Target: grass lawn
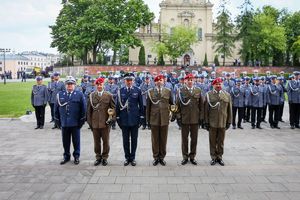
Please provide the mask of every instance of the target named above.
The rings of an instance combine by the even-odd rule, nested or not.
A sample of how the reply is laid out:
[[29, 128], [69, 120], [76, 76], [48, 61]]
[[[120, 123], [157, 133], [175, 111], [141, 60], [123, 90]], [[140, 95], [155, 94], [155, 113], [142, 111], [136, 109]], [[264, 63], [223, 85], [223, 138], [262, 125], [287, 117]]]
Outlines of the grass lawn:
[[7, 83], [5, 86], [1, 81], [0, 88], [0, 118], [16, 118], [26, 114], [26, 110], [28, 110], [28, 109], [32, 111], [34, 110], [32, 106], [31, 105], [30, 96], [31, 98], [31, 91], [32, 87], [35, 83], [36, 82], [16, 83]]

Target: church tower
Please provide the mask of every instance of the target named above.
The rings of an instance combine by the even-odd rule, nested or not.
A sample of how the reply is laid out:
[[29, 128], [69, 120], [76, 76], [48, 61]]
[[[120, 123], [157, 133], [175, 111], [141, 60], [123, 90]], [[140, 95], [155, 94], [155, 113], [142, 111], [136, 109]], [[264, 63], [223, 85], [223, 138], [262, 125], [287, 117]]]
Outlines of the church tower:
[[[157, 60], [157, 55], [152, 52], [153, 47], [152, 43], [159, 41], [161, 34], [163, 28], [165, 32], [171, 33], [172, 29], [177, 26], [182, 25], [196, 28], [198, 41], [192, 46], [192, 50], [183, 54], [182, 56], [177, 59], [177, 64], [182, 65], [190, 65], [190, 66], [203, 64], [206, 52], [208, 58], [208, 62], [211, 63], [213, 62], [214, 54], [212, 38], [213, 34], [213, 25], [212, 12], [213, 4], [211, 4], [209, 0], [163, 0], [160, 4], [160, 14], [159, 18], [158, 23], [152, 23], [150, 26], [141, 28], [137, 35], [142, 41], [145, 47], [146, 54], [147, 58], [147, 63], [151, 64], [155, 64], [155, 60]], [[138, 64], [138, 54], [139, 48], [135, 49], [130, 49], [130, 61], [134, 64]], [[166, 63], [169, 64], [167, 59], [165, 59]]]

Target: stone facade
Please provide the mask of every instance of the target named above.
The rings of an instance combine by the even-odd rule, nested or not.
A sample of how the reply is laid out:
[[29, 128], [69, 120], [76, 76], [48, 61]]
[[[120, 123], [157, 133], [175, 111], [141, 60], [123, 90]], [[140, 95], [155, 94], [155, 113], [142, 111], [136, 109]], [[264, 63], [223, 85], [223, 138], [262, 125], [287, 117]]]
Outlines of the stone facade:
[[[198, 42], [192, 46], [192, 51], [184, 53], [181, 57], [176, 60], [179, 65], [184, 65], [188, 64], [192, 66], [196, 64], [198, 65], [203, 63], [205, 57], [205, 53], [207, 53], [208, 61], [211, 65], [213, 62], [215, 54], [213, 47], [213, 43], [212, 38], [214, 34], [213, 31], [213, 4], [206, 0], [163, 0], [160, 4], [160, 15], [158, 23], [151, 23], [149, 26], [140, 28], [137, 35], [142, 41], [145, 48], [146, 61], [149, 65], [154, 64], [157, 59], [157, 55], [152, 51], [154, 43], [160, 40], [161, 34], [163, 32], [170, 33], [173, 27], [180, 25], [186, 26], [195, 27], [197, 31]], [[134, 65], [138, 64], [138, 56], [140, 48], [135, 48], [129, 50], [129, 61]], [[235, 58], [240, 58], [237, 55], [237, 49], [233, 54], [232, 58], [227, 58], [227, 64], [231, 65], [234, 61]], [[171, 64], [168, 58], [165, 59], [166, 64]], [[221, 55], [218, 60], [221, 61]]]

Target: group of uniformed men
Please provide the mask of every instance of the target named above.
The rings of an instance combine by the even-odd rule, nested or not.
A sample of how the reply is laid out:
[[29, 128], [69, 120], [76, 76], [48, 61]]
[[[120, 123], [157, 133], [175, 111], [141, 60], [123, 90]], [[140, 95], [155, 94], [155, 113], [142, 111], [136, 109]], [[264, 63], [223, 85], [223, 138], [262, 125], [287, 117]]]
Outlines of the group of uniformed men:
[[[122, 130], [123, 146], [125, 157], [124, 166], [130, 165], [135, 166], [136, 162], [135, 158], [138, 140], [138, 131], [140, 127], [151, 130], [153, 165], [167, 165], [165, 160], [169, 122], [176, 121], [181, 131], [182, 151], [182, 166], [190, 162], [197, 166], [196, 154], [199, 126], [209, 131], [209, 139], [211, 160], [210, 165], [219, 164], [224, 167], [223, 155], [225, 132], [232, 125], [233, 129], [239, 128], [243, 130], [242, 121], [251, 122], [252, 128], [261, 129], [261, 122], [265, 121], [267, 105], [269, 109], [269, 121], [271, 128], [281, 129], [278, 124], [282, 119], [283, 107], [285, 99], [284, 95], [286, 91], [290, 108], [290, 124], [292, 129], [299, 128], [300, 100], [300, 72], [294, 72], [287, 81], [283, 76], [284, 72], [278, 77], [267, 72], [266, 76], [258, 77], [258, 71], [254, 71], [254, 75], [250, 78], [244, 73], [241, 78], [235, 78], [233, 73], [224, 73], [222, 77], [216, 77], [216, 73], [212, 72], [210, 78], [206, 78], [203, 73], [199, 74], [195, 70], [190, 73], [181, 70], [180, 77], [173, 71], [170, 75], [163, 71], [159, 74], [151, 74], [147, 72], [138, 73], [127, 73], [122, 76], [110, 74], [106, 82], [106, 77], [101, 75], [95, 80], [86, 73], [83, 78], [80, 85], [76, 85], [76, 79], [70, 76], [66, 78], [65, 83], [59, 80], [59, 73], [54, 73], [48, 87], [42, 84], [42, 77], [36, 77], [37, 84], [32, 87], [32, 104], [36, 111], [37, 125], [36, 129], [43, 129], [45, 118], [45, 107], [48, 101], [50, 106], [52, 119], [55, 125], [53, 129], [58, 128], [62, 129], [62, 138], [64, 150], [63, 159], [60, 164], [64, 164], [70, 161], [71, 156], [70, 151], [71, 137], [74, 149], [73, 155], [75, 164], [79, 164], [80, 150], [80, 130], [86, 121], [94, 136], [94, 150], [96, 155], [95, 166], [100, 165], [107, 166], [110, 148], [109, 142], [110, 128], [115, 129], [115, 121]], [[238, 121], [236, 125], [236, 115], [238, 115]]]

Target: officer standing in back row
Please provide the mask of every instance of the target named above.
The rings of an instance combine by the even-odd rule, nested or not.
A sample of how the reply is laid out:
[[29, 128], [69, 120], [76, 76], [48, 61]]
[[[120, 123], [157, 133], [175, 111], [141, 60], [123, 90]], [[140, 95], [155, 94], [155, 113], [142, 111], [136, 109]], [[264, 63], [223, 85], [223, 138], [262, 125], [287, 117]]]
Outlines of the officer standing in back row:
[[37, 76], [36, 79], [37, 84], [33, 86], [32, 90], [31, 99], [31, 103], [34, 108], [35, 108], [35, 112], [37, 123], [37, 127], [34, 129], [43, 129], [45, 121], [45, 108], [47, 104], [48, 97], [48, 93], [46, 85], [43, 85], [43, 80], [41, 76]]
[[[57, 98], [57, 94], [62, 91], [65, 91], [65, 86], [63, 82], [58, 80], [60, 79], [60, 74], [57, 72], [56, 71], [53, 75], [53, 81], [48, 85], [49, 99], [49, 103], [51, 110], [51, 115], [54, 120], [54, 105], [56, 102]], [[54, 124], [53, 128], [52, 129], [58, 128], [57, 124]]]

